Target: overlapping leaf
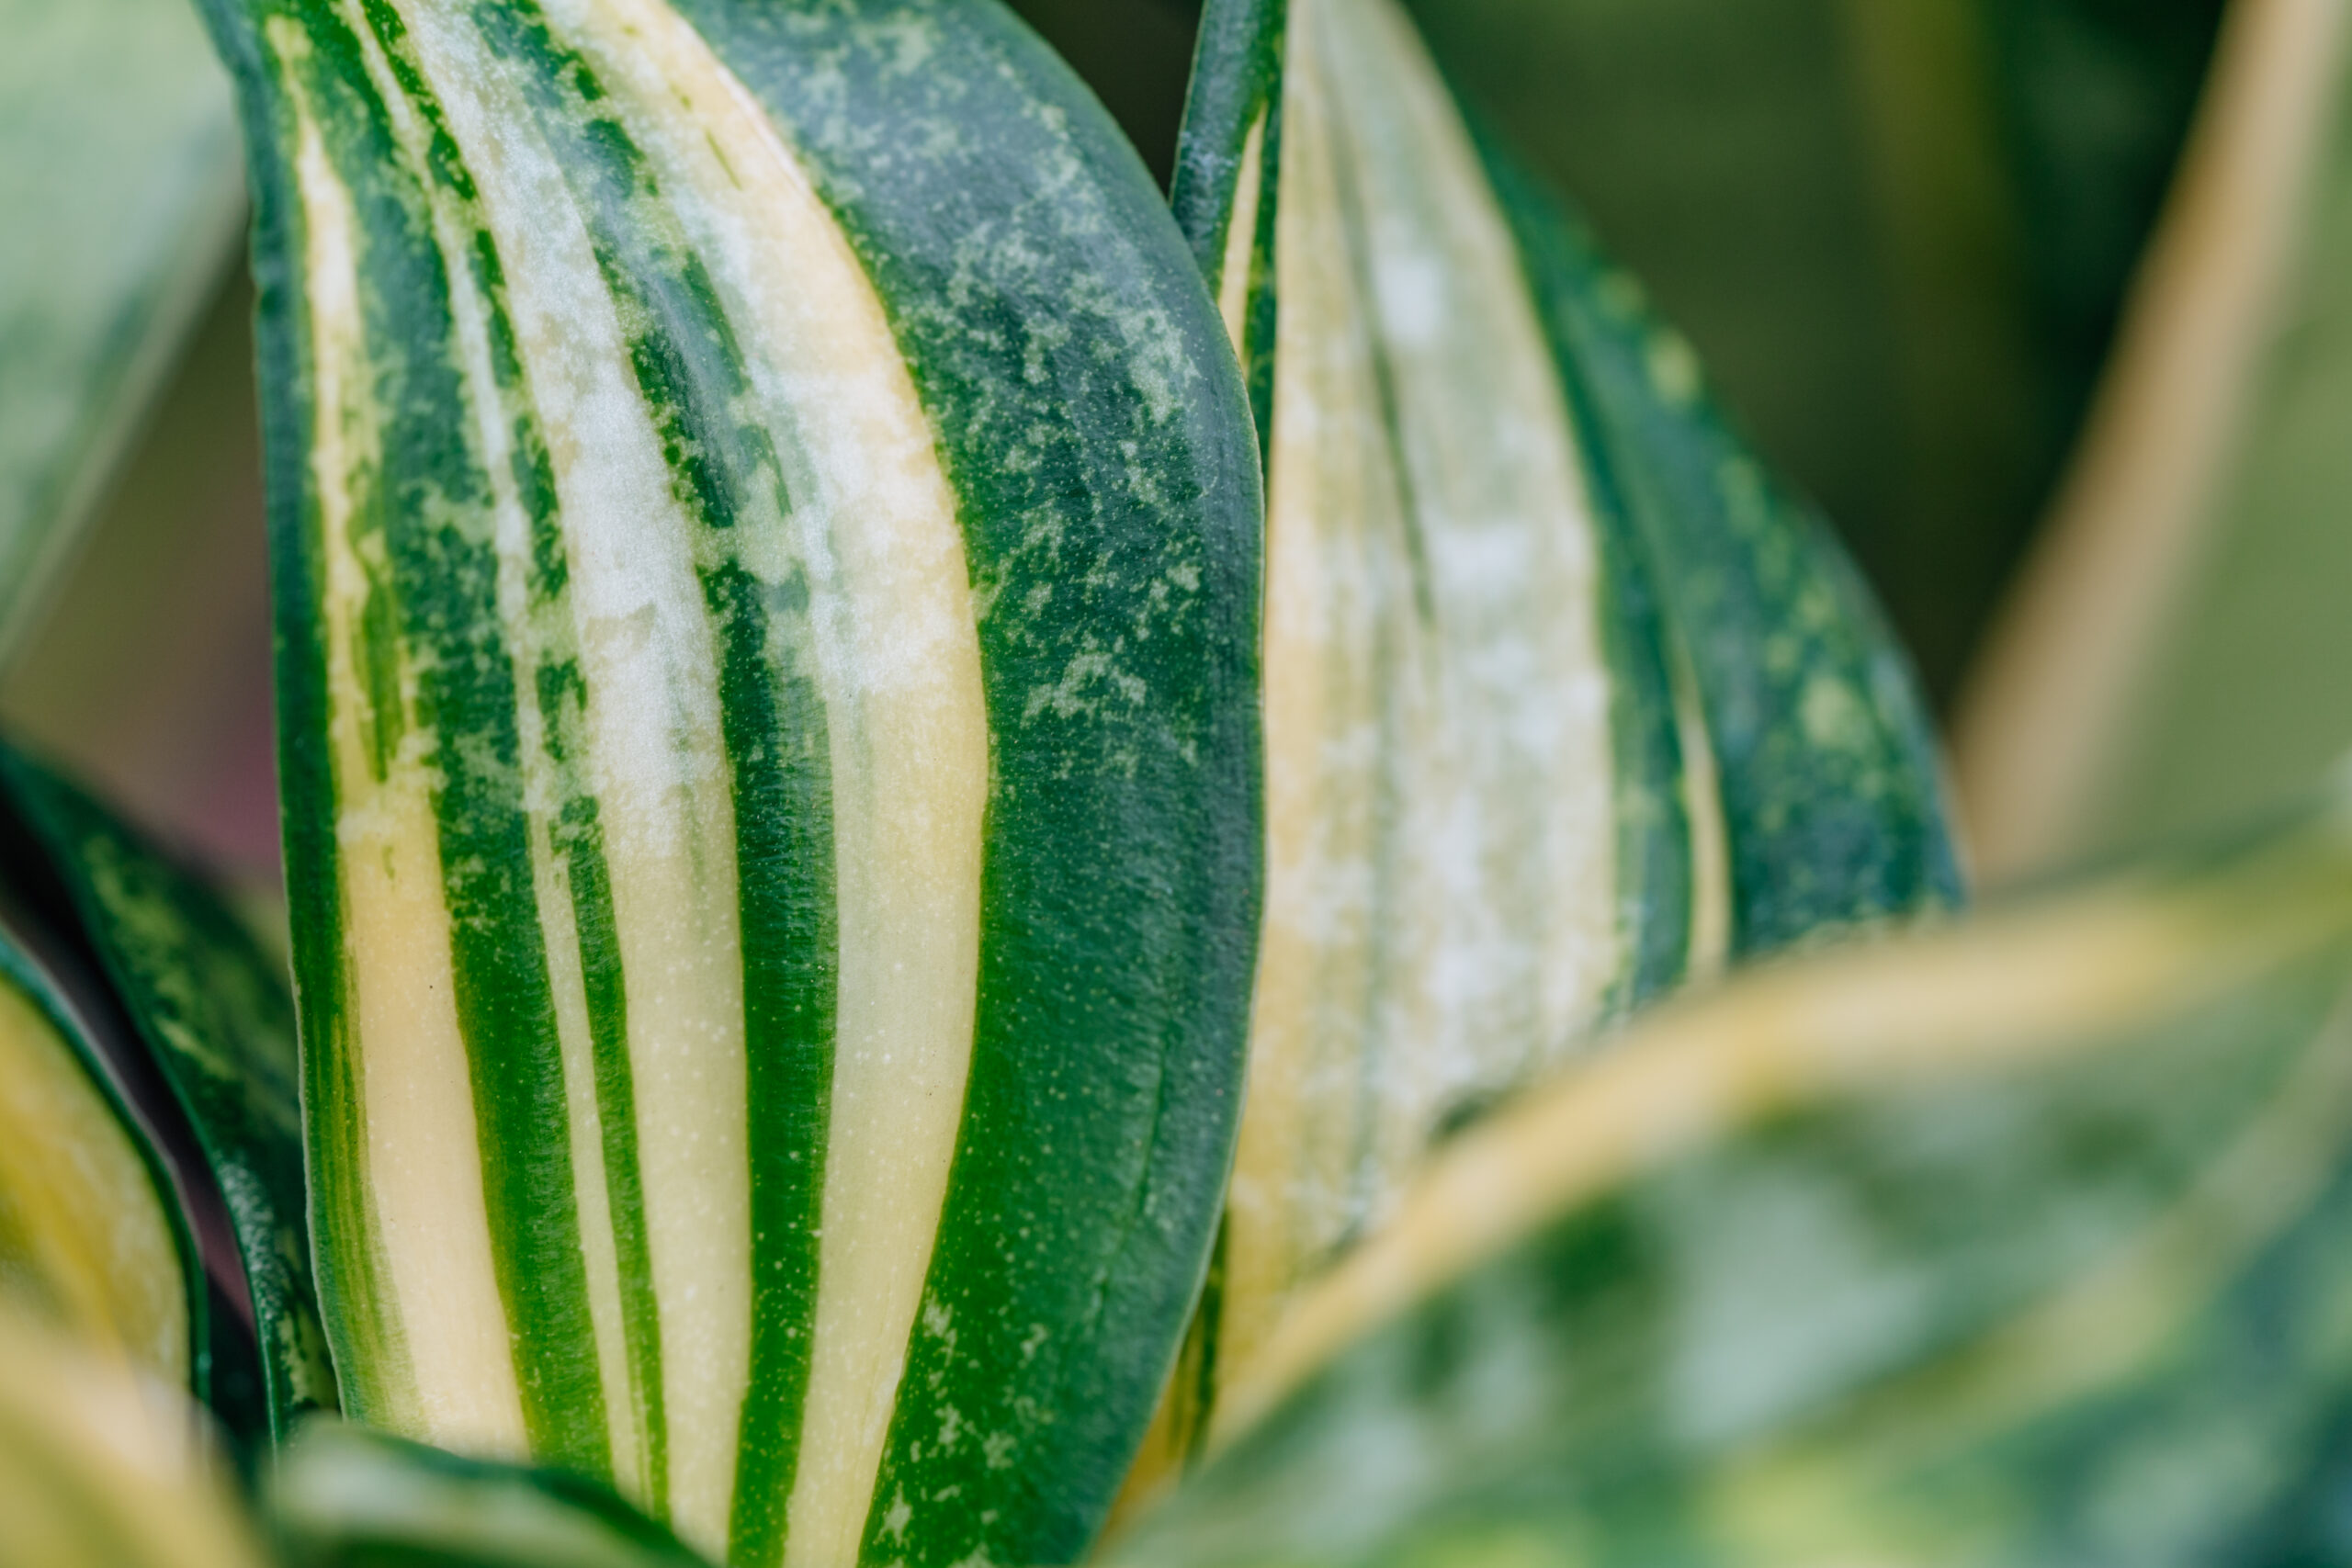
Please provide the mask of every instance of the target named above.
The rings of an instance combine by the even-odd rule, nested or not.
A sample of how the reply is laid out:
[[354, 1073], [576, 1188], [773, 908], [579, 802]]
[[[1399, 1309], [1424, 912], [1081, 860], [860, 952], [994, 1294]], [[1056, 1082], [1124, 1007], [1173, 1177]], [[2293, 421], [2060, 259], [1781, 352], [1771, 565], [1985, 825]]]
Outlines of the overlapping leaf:
[[1638, 1028], [1615, 1052], [1461, 1137], [1414, 1188], [1396, 1222], [1306, 1297], [1231, 1407], [1243, 1434], [1110, 1560], [1135, 1564], [1375, 1564], [1460, 1556], [1546, 1563], [1894, 1562], [1941, 1564], [2314, 1561], [2341, 1549], [2332, 1509], [2352, 1381], [2343, 1308], [2352, 1179], [2352, 801], [2316, 813], [2202, 862], [2143, 869], [1925, 934], [1761, 973]]
[[1386, 0], [1236, 0], [1208, 7], [1173, 199], [1250, 377], [1269, 467], [1266, 660], [1268, 903], [1252, 1024], [1251, 1084], [1217, 1273], [1136, 1487], [1204, 1441], [1218, 1387], [1244, 1371], [1295, 1290], [1384, 1221], [1399, 1179], [1442, 1130], [1574, 1053], [1597, 1027], [1722, 962], [1950, 902], [1959, 894], [1928, 725], [1910, 671], [1827, 530], [1770, 479], [1713, 411], [1688, 345], [1648, 315], [1640, 290], [1467, 125], [1400, 10]]
[[291, 1007], [278, 967], [205, 886], [70, 783], [16, 751], [0, 746], [0, 936], [8, 953], [17, 1089], [40, 1096], [19, 1100], [0, 1206], [20, 1222], [0, 1252], [21, 1256], [36, 1288], [74, 1322], [101, 1329], [133, 1307], [162, 1334], [158, 1312], [168, 1312], [182, 1347], [138, 1355], [140, 1364], [192, 1390], [242, 1441], [285, 1435], [303, 1413], [337, 1403], [315, 1301], [304, 1201]]

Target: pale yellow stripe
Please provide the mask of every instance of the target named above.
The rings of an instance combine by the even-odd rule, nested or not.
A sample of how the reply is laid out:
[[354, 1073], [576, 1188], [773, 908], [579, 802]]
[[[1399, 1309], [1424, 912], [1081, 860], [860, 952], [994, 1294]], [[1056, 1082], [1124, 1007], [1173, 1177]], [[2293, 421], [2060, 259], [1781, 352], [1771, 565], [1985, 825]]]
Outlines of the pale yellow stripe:
[[492, 306], [472, 282], [470, 220], [429, 177], [431, 130], [408, 100], [364, 17], [346, 0], [343, 19], [360, 41], [363, 59], [407, 161], [427, 195], [436, 245], [445, 260], [458, 354], [475, 418], [474, 438], [493, 494], [491, 526], [498, 555], [497, 604], [514, 662], [520, 749], [537, 908], [544, 938], [567, 1096], [575, 1201], [615, 1472], [627, 1485], [646, 1483], [634, 1404], [630, 1400], [616, 1248], [604, 1166], [591, 1038], [568, 880], [551, 841], [550, 826], [562, 804], [564, 784], [546, 752], [534, 671], [554, 646], [570, 652], [568, 627], [539, 627], [529, 609], [530, 521], [513, 478], [513, 426], [496, 381], [488, 326]]
[[1246, 355], [1248, 318], [1262, 187], [1263, 140], [1271, 109], [1261, 109], [1246, 134], [1227, 225], [1218, 293], [1221, 316], [1236, 351]]
[[87, 1341], [69, 1342], [0, 1305], [0, 1562], [32, 1568], [258, 1568], [266, 1561], [224, 1485], [228, 1467], [202, 1443], [202, 1421], [184, 1398], [91, 1353]]
[[786, 1548], [793, 1565], [854, 1561], [926, 1270], [963, 1108], [977, 981], [981, 830], [989, 761], [977, 634], [960, 528], [931, 429], [877, 295], [831, 215], [763, 112], [676, 15], [650, 0], [556, 0], [548, 16], [594, 62], [709, 268], [749, 358], [761, 412], [787, 466], [796, 509], [781, 528], [751, 531], [742, 542], [745, 563], [770, 582], [806, 571], [830, 731], [839, 920], [837, 1051], [830, 1122], [815, 1347]]
[[1416, 1183], [1395, 1222], [1295, 1303], [1268, 1348], [1218, 1407], [1217, 1441], [1245, 1428], [1329, 1354], [1425, 1293], [1632, 1171], [1774, 1108], [1871, 1084], [1920, 1083], [2044, 1061], [2109, 1044], [2142, 1024], [2211, 1000], [2342, 932], [2341, 887], [2312, 890], [2246, 878], [2251, 897], [2189, 896], [2121, 887], [1758, 974], [1726, 990], [1671, 1008], [1590, 1065], [1452, 1143]]
[[1382, 799], [1411, 800], [1417, 761], [1436, 761], [1430, 650], [1414, 607], [1396, 467], [1369, 396], [1371, 302], [1360, 293], [1337, 193], [1339, 146], [1323, 73], [1294, 55], [1286, 89], [1276, 249], [1279, 283], [1262, 661], [1266, 746], [1267, 891], [1252, 1012], [1247, 1106], [1229, 1197], [1218, 1365], [1247, 1360], [1300, 1273], [1349, 1228], [1359, 1148], [1370, 1139], [1363, 1055], [1376, 1048], [1432, 1036], [1427, 999], [1396, 981], [1414, 971], [1412, 949], [1400, 931], [1385, 955], [1374, 903], [1410, 912], [1430, 902], [1428, 887], [1377, 886], [1384, 858], [1408, 877], [1422, 864], [1408, 852], [1408, 822], [1383, 817]]
[[185, 1266], [155, 1183], [133, 1143], [66, 1040], [13, 982], [0, 976], [0, 1292], [17, 1285], [88, 1341], [184, 1388], [188, 1381], [191, 1349]]
[[[372, 375], [360, 312], [357, 219], [298, 85], [307, 42], [292, 22], [275, 19], [268, 28], [272, 47], [293, 64], [294, 170], [306, 233], [305, 277], [315, 411], [311, 463], [323, 570], [322, 636], [328, 660], [329, 742], [338, 813], [336, 830], [345, 907], [345, 980], [368, 1151], [370, 1197], [378, 1214], [388, 1316], [410, 1358], [415, 1408], [402, 1413], [417, 1436], [477, 1451], [524, 1452], [523, 1417], [490, 1250], [467, 1053], [456, 1016], [448, 931], [432, 804], [431, 737], [409, 728], [382, 785], [370, 773], [361, 717], [368, 697], [353, 656], [367, 592], [366, 567], [351, 532], [356, 488], [374, 481]], [[402, 670], [402, 704], [413, 705], [413, 673]]]
[[552, 461], [571, 570], [569, 603], [587, 693], [587, 774], [600, 808], [625, 984], [643, 1190], [662, 1347], [673, 1520], [684, 1538], [709, 1551], [723, 1549], [740, 1405], [749, 1357], [749, 1217], [742, 1000], [731, 791], [718, 698], [718, 662], [699, 582], [695, 530], [672, 493], [670, 472], [631, 370], [625, 334], [558, 161], [528, 127], [529, 111], [469, 23], [435, 6], [407, 8], [413, 38], [480, 191], [486, 220], [504, 262], [511, 317]]
[[2309, 193], [2340, 121], [2352, 8], [2342, 0], [2239, 0], [2228, 7], [2202, 107], [2158, 232], [2151, 243], [2089, 423], [2035, 547], [1962, 690], [1953, 734], [1958, 799], [1984, 877], [2010, 881], [2077, 852], [2101, 829], [2090, 814], [2122, 762], [2143, 712], [2164, 696], [2150, 682], [2165, 635], [2222, 525], [2214, 504], [2257, 397], [2306, 225], [2321, 209]]
[[1733, 894], [1729, 839], [1714, 745], [1699, 697], [1680, 649], [1671, 649], [1670, 678], [1681, 767], [1681, 783], [1690, 858], [1690, 929], [1685, 971], [1694, 980], [1719, 973], [1728, 961], [1732, 940]]
[[[1387, 0], [1295, 0], [1288, 40], [1277, 240], [1279, 298], [1265, 635], [1269, 883], [1252, 1032], [1250, 1084], [1229, 1216], [1222, 1373], [1244, 1370], [1287, 1293], [1351, 1237], [1380, 1224], [1440, 1117], [1459, 1100], [1507, 1086], [1568, 1048], [1618, 975], [1613, 762], [1599, 635], [1591, 508], [1564, 399], [1510, 233], [1458, 114], [1408, 24]], [[1393, 397], [1402, 449], [1391, 447], [1383, 398]], [[1371, 277], [1362, 279], [1352, 249], [1369, 250]]]

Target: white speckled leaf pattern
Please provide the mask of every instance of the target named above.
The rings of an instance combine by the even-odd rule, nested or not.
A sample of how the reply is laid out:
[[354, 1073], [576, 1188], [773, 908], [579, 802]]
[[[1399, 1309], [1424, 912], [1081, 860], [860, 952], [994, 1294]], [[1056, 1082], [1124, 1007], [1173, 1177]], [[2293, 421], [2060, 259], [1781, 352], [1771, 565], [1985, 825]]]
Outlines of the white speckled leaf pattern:
[[1956, 895], [1923, 705], [1856, 581], [1815, 522], [1786, 505], [1706, 409], [1688, 352], [1476, 136], [1392, 0], [1215, 0], [1206, 9], [1174, 200], [1249, 374], [1268, 458], [1268, 907], [1252, 1023], [1250, 1089], [1217, 1273], [1131, 1492], [1139, 1495], [1208, 1438], [1218, 1388], [1246, 1371], [1295, 1291], [1385, 1221], [1401, 1180], [1442, 1130], [1562, 1061], [1627, 1009], [1736, 955], [1785, 944], [1822, 927], [1898, 915]]
[[1084, 1548], [1138, 1436], [1205, 1265], [1238, 1101], [1258, 879], [1257, 558], [1261, 500], [1245, 394], [1181, 234], [1107, 118], [993, 5], [791, 0], [210, 0], [217, 38], [240, 79], [257, 197], [287, 831], [321, 1291], [347, 1408], [401, 1435], [605, 1477], [700, 1551], [741, 1565], [1052, 1563]]
[[1224, 1247], [1221, 1356], [1248, 1357], [1285, 1292], [1332, 1252], [1385, 1216], [1392, 1173], [1411, 1164], [1445, 1111], [1505, 1088], [1564, 1052], [1602, 1010], [1635, 956], [1619, 922], [1612, 755], [1594, 509], [1568, 412], [1502, 217], [1478, 174], [1475, 151], [1394, 17], [1296, 1], [1292, 7], [1281, 130], [1266, 637], [1270, 891], [1253, 1020], [1252, 1077]]

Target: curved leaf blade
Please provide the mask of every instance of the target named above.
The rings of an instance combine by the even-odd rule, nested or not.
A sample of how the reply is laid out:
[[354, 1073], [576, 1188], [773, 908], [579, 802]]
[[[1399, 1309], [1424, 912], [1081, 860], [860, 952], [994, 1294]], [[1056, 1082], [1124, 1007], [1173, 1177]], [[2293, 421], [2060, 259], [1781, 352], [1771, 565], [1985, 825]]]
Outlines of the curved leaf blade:
[[1930, 728], [1913, 675], [1826, 529], [1770, 483], [1705, 400], [1687, 347], [1647, 317], [1635, 292], [1466, 121], [1400, 9], [1385, 0], [1215, 0], [1206, 9], [1172, 201], [1250, 377], [1268, 459], [1268, 911], [1253, 1022], [1251, 1089], [1217, 1272], [1135, 1487], [1140, 1493], [1208, 1438], [1218, 1386], [1243, 1373], [1295, 1292], [1385, 1221], [1405, 1173], [1444, 1131], [1583, 1047], [1595, 1030], [1696, 974], [1844, 925], [1897, 918], [1958, 898]]
[[281, 1440], [309, 1411], [335, 1408], [337, 1394], [320, 1320], [308, 1231], [292, 1005], [278, 964], [264, 954], [234, 914], [207, 887], [66, 779], [13, 750], [0, 746], [0, 804], [43, 849], [80, 940], [186, 1123], [209, 1178], [205, 1207], [219, 1206], [236, 1260], [228, 1307], [258, 1345], [261, 1386], [255, 1410], [221, 1412], [231, 1423]]
[[281, 745], [322, 1287], [348, 1406], [395, 1431], [605, 1475], [702, 1549], [743, 1562], [1062, 1561], [1090, 1538], [1156, 1391], [1200, 1278], [1230, 1143], [1257, 896], [1256, 476], [1246, 403], [1197, 276], [1139, 164], [1068, 73], [991, 6], [219, 1], [210, 13], [243, 87], [256, 185], [279, 621]]
[[450, 1568], [699, 1568], [703, 1562], [665, 1530], [607, 1492], [564, 1473], [471, 1461], [356, 1427], [322, 1420], [306, 1427], [271, 1472], [266, 1498], [268, 1518], [288, 1561], [299, 1568], [356, 1568], [390, 1562], [428, 1562]]
[[1689, 343], [1649, 313], [1642, 290], [1498, 149], [1486, 146], [1487, 166], [1509, 209], [1564, 377], [1583, 389], [1593, 434], [1634, 522], [1707, 737], [1730, 861], [1732, 953], [1742, 957], [1772, 952], [1834, 930], [1958, 904], [1963, 886], [1951, 835], [1935, 724], [1909, 665], [1868, 589], [1822, 518], [1787, 491], [1742, 445], [1708, 394]]
[[2316, 1547], [2352, 1376], [2339, 1331], [2343, 1243], [2352, 1201], [2352, 818], [2341, 797], [2321, 811], [2197, 863], [2144, 868], [1933, 931], [1762, 972], [1637, 1028], [1614, 1052], [1466, 1134], [1435, 1161], [1395, 1224], [1304, 1299], [1247, 1403], [1248, 1431], [1112, 1560], [1361, 1564], [1537, 1547], [1587, 1562], [1893, 1561], [1937, 1564], [2284, 1559]]
[[210, 1378], [204, 1267], [171, 1179], [75, 1012], [42, 965], [5, 931], [0, 933], [0, 1290], [15, 1312], [31, 1308], [118, 1360], [171, 1384], [203, 1393]]

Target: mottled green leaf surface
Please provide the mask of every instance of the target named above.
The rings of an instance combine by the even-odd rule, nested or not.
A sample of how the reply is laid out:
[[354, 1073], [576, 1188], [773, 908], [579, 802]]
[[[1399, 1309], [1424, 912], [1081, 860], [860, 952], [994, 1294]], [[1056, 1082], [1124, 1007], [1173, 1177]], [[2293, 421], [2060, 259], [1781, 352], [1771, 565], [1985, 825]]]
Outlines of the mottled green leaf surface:
[[1948, 699], [2045, 505], [2085, 411], [2196, 103], [2222, 0], [1408, 0], [1441, 62], [1553, 187], [1572, 198], [1691, 338], [1774, 468], [1823, 503], [1877, 587], [1938, 700]]
[[1617, 1049], [1453, 1143], [1409, 1195], [1398, 1219], [1302, 1301], [1261, 1382], [1235, 1397], [1256, 1420], [1190, 1487], [1110, 1556], [1132, 1564], [1657, 1563], [2123, 1564], [2329, 1561], [2344, 1550], [2336, 1509], [2352, 1390], [2345, 1256], [2352, 1218], [2352, 802], [2344, 799], [2216, 855], [2139, 870], [1858, 951], [1764, 970], [1636, 1029]]
[[228, 85], [184, 0], [7, 0], [0, 11], [0, 655], [38, 618], [46, 591], [203, 300], [228, 263], [239, 213], [238, 153]]
[[335, 1407], [336, 1393], [320, 1323], [307, 1229], [292, 1003], [281, 971], [213, 892], [75, 786], [14, 750], [0, 749], [0, 803], [46, 852], [63, 915], [78, 925], [75, 946], [96, 965], [174, 1107], [184, 1116], [223, 1219], [235, 1264], [223, 1269], [235, 1335], [258, 1339], [262, 1382], [258, 1410], [233, 1412], [231, 1424], [282, 1438], [308, 1410]]
[[1780, 482], [1730, 430], [1707, 389], [1690, 343], [1651, 313], [1643, 288], [1490, 143], [1487, 165], [1510, 209], [1565, 382], [1578, 390], [1595, 448], [1634, 523], [1678, 660], [1692, 690], [1708, 740], [1728, 847], [1732, 952], [1744, 956], [1773, 952], [1830, 929], [1957, 901], [1961, 882], [1947, 818], [1937, 735], [1910, 666], [1867, 588], [1824, 520]]
[[207, 8], [243, 91], [256, 192], [287, 837], [321, 1282], [347, 1409], [404, 1435], [603, 1476], [704, 1551], [742, 1563], [1062, 1562], [1084, 1548], [1137, 1438], [1204, 1270], [1238, 1104], [1259, 875], [1256, 626], [1261, 490], [1245, 396], [1197, 273], [1144, 169], [1069, 72], [993, 4], [217, 0]]

